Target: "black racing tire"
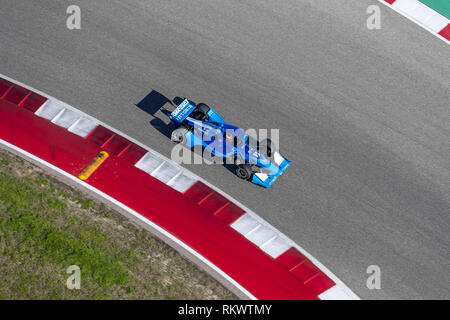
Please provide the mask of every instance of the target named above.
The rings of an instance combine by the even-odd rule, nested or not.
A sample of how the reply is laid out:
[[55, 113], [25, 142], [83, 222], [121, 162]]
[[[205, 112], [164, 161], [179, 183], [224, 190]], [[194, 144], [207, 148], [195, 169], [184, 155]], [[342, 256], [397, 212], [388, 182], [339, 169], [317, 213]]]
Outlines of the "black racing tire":
[[208, 118], [207, 112], [208, 113], [210, 109], [210, 107], [203, 103], [199, 103], [196, 107], [192, 114], [192, 117], [195, 119], [203, 121], [208, 120], [209, 116]]
[[203, 103], [199, 103], [196, 108], [196, 109], [200, 111], [206, 115], [210, 110], [210, 107], [207, 105]]
[[187, 140], [186, 135], [186, 134], [188, 131], [187, 129], [183, 127], [179, 127], [172, 131], [171, 138], [172, 141], [176, 143], [178, 143], [185, 144]]
[[275, 150], [273, 149], [274, 145], [271, 140], [272, 139], [266, 138], [260, 142], [260, 147], [262, 146], [266, 146], [266, 155], [270, 158]]
[[241, 164], [236, 166], [236, 175], [240, 178], [244, 180], [250, 180], [253, 174], [253, 172], [251, 166], [247, 164]]

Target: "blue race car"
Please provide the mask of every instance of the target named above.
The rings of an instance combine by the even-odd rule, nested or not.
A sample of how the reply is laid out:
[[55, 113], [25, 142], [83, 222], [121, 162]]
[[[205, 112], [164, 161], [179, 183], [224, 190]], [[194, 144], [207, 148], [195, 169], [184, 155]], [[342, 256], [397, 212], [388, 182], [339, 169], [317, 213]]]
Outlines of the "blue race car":
[[[216, 111], [203, 103], [196, 104], [185, 98], [174, 111], [170, 113], [169, 117], [171, 122], [176, 128], [172, 131], [171, 140], [191, 148], [195, 148], [197, 146], [202, 148], [204, 158], [216, 163], [224, 161], [235, 165], [235, 171], [237, 176], [242, 179], [249, 180], [254, 183], [267, 188], [271, 186], [275, 181], [287, 168], [292, 163], [282, 156], [274, 147], [275, 147], [270, 139], [265, 139], [260, 142], [246, 134], [242, 129], [231, 125], [225, 122]], [[264, 152], [260, 152], [263, 148]]]

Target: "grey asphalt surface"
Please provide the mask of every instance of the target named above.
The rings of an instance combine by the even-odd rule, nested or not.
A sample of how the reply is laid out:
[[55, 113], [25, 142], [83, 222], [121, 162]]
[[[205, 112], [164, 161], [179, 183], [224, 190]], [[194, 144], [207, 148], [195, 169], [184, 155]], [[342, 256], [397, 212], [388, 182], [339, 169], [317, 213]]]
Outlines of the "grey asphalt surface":
[[[363, 299], [450, 299], [450, 62], [450, 46], [375, 0], [220, 1], [216, 0], [93, 0], [55, 1], [0, 0], [0, 72], [50, 94], [117, 128], [169, 157], [173, 144], [154, 126], [161, 122], [135, 105], [154, 89], [167, 97], [184, 96], [212, 105], [230, 122], [243, 128], [279, 128], [281, 151], [294, 163], [271, 188], [266, 190], [240, 180], [224, 168], [204, 165], [185, 165], [191, 170], [213, 183], [255, 211], [314, 255]], [[70, 3], [81, 6], [82, 30], [66, 29], [66, 8]], [[379, 3], [382, 15], [382, 30], [366, 29], [366, 7]], [[368, 265], [378, 265], [381, 269], [381, 290], [369, 290], [366, 286]], [[162, 112], [154, 115], [166, 121]]]

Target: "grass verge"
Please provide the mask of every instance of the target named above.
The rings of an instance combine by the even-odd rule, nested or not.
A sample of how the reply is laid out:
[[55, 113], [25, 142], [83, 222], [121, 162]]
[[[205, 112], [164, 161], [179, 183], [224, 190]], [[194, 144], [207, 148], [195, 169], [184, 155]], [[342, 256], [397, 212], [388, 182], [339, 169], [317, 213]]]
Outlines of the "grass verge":
[[[102, 204], [87, 198], [78, 192], [47, 175], [39, 168], [15, 156], [0, 150], [0, 299], [237, 299], [234, 295], [167, 245], [133, 224], [116, 212], [109, 210]], [[81, 272], [81, 289], [73, 290], [67, 289], [66, 282], [70, 275], [65, 272], [70, 265], [79, 265]]]

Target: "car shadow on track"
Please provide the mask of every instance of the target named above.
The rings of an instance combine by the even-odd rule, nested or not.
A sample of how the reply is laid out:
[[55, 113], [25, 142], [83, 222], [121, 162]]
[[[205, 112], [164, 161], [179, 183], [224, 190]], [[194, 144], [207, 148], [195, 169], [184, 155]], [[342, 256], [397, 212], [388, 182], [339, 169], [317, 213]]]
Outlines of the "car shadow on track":
[[164, 112], [163, 110], [166, 110], [164, 105], [168, 104], [173, 105], [171, 100], [159, 92], [155, 90], [153, 90], [138, 103], [136, 105], [137, 107], [153, 116], [160, 110]]
[[169, 98], [157, 91], [152, 89], [152, 91], [139, 102], [135, 105], [143, 111], [151, 115], [153, 118], [149, 123], [157, 130], [165, 136], [170, 139], [172, 131], [175, 127], [173, 125], [169, 120], [168, 116], [184, 99], [184, 98], [177, 96], [171, 101]]

